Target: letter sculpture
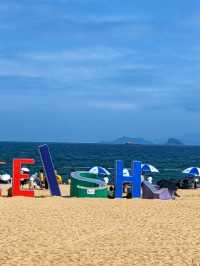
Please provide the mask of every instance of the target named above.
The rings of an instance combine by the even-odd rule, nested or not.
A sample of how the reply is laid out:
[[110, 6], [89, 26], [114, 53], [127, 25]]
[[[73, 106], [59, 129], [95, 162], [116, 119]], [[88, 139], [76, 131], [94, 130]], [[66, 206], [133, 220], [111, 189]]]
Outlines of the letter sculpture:
[[21, 196], [34, 197], [34, 191], [32, 190], [21, 190], [20, 188], [21, 184], [20, 183], [21, 179], [29, 179], [29, 174], [22, 174], [21, 172], [21, 168], [22, 164], [34, 164], [35, 162], [35, 160], [33, 159], [14, 159], [13, 162], [13, 171], [12, 196]]
[[48, 145], [44, 144], [44, 145], [39, 146], [39, 149], [40, 155], [45, 173], [45, 175], [47, 179], [50, 189], [52, 196], [61, 196], [61, 194], [57, 181], [55, 173], [55, 171], [53, 163], [50, 152], [49, 151]]
[[123, 161], [119, 160], [117, 160], [116, 162], [116, 166], [115, 185], [115, 198], [122, 198], [123, 190], [123, 184], [127, 182], [132, 184], [132, 197], [136, 198], [140, 198], [141, 194], [141, 162], [138, 161], [132, 162], [132, 175], [130, 176], [123, 176]]

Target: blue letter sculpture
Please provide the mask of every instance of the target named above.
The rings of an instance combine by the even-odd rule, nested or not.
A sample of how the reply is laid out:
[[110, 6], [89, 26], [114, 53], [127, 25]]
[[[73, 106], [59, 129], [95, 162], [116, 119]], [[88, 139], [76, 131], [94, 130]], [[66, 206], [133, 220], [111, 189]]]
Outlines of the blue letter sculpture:
[[116, 162], [116, 166], [115, 187], [115, 198], [122, 198], [123, 190], [123, 185], [125, 182], [133, 184], [132, 185], [132, 197], [136, 198], [140, 198], [141, 194], [141, 162], [138, 161], [132, 162], [132, 175], [130, 176], [123, 176], [123, 163], [121, 160], [117, 160]]
[[55, 173], [55, 171], [51, 156], [48, 146], [46, 144], [44, 145], [39, 146], [40, 157], [41, 157], [42, 162], [45, 173], [45, 175], [47, 179], [50, 189], [52, 196], [61, 196], [61, 194], [57, 181]]

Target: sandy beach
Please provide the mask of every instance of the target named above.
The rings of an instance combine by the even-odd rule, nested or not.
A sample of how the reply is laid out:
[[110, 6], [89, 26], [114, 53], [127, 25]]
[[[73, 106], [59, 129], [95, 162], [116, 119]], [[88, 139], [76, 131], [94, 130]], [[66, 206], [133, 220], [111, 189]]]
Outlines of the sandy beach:
[[[63, 185], [62, 189], [64, 197], [50, 197], [46, 191], [36, 191], [37, 198], [12, 197], [14, 198], [1, 197], [0, 204], [1, 221], [0, 226], [1, 237], [0, 254], [1, 265], [92, 265], [189, 265], [200, 265], [200, 190], [186, 190], [180, 191], [181, 197], [174, 201], [123, 199], [119, 200], [103, 199], [80, 199], [67, 197], [69, 192], [68, 187]], [[3, 188], [4, 195], [6, 187]]]

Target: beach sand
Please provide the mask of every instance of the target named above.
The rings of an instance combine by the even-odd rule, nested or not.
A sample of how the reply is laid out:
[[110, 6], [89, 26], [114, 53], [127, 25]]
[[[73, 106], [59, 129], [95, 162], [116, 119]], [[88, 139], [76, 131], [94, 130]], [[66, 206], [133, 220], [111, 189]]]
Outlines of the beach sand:
[[50, 197], [45, 191], [35, 192], [39, 196], [46, 195], [46, 197], [31, 198], [15, 197], [11, 198], [1, 197], [0, 202], [0, 211], [1, 215], [0, 226], [0, 257], [1, 265], [91, 265], [131, 265], [200, 265], [200, 190], [188, 190], [180, 191], [181, 197], [174, 201], [147, 200], [135, 199], [82, 199], [65, 197], [69, 194], [68, 187], [63, 185], [62, 189], [64, 197]]

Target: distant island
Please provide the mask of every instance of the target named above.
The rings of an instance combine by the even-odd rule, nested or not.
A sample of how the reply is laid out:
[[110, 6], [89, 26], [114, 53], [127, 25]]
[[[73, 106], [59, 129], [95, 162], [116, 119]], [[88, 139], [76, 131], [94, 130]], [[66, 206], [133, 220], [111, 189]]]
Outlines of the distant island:
[[102, 141], [99, 143], [106, 144], [118, 144], [135, 145], [168, 145], [183, 145], [185, 144], [178, 139], [174, 138], [170, 138], [164, 143], [155, 143], [151, 141], [147, 140], [143, 138], [137, 138], [122, 136], [124, 137], [120, 137], [114, 140], [108, 141]]
[[109, 144], [121, 144], [136, 145], [150, 145], [154, 144], [150, 141], [148, 141], [142, 138], [135, 138], [123, 136], [124, 137], [117, 138], [116, 140], [110, 141], [104, 141], [100, 143]]
[[175, 138], [169, 138], [167, 142], [164, 144], [169, 145], [184, 145], [184, 143], [179, 140]]

